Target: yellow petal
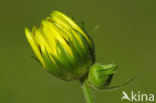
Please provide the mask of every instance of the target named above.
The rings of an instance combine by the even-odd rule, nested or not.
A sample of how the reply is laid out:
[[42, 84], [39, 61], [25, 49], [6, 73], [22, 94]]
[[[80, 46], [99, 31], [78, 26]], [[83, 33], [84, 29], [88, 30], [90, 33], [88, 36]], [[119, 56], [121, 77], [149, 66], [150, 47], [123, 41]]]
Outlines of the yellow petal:
[[[35, 30], [34, 34], [35, 36], [34, 35], [35, 38], [35, 42], [36, 40], [38, 44], [42, 49], [43, 47], [46, 48], [47, 52], [52, 53], [53, 51], [50, 47], [50, 46], [47, 40], [43, 34], [40, 30]], [[42, 51], [42, 50], [41, 49], [41, 51]]]
[[38, 47], [35, 42], [33, 35], [26, 27], [25, 30], [25, 34], [28, 41], [34, 52], [39, 60], [42, 64], [44, 67], [45, 64], [41, 55]]
[[[62, 46], [63, 46], [66, 51], [66, 53], [68, 53], [72, 58], [73, 56], [73, 54], [71, 49], [65, 40], [66, 39], [62, 37], [64, 36], [61, 35], [63, 35], [61, 31], [53, 24], [52, 23], [47, 21], [43, 21], [42, 24], [43, 26], [43, 30], [45, 34], [49, 39], [49, 41], [52, 45], [50, 46], [56, 47], [52, 49], [56, 50], [57, 46], [56, 44], [58, 40]], [[51, 41], [50, 39], [51, 37]]]
[[52, 20], [57, 23], [61, 25], [66, 28], [69, 28], [70, 27], [75, 29], [81, 33], [86, 39], [89, 43], [90, 45], [91, 43], [87, 36], [83, 31], [71, 18], [64, 14], [58, 11], [53, 11], [53, 13], [51, 15]]

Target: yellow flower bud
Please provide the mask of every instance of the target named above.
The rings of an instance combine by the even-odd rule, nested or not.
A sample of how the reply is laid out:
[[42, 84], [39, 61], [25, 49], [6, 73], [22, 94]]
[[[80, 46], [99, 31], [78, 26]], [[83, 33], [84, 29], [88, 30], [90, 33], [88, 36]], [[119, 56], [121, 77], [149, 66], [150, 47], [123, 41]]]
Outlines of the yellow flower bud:
[[41, 22], [41, 26], [39, 27], [34, 26], [31, 33], [26, 27], [25, 32], [25, 33], [29, 43], [31, 46], [38, 59], [42, 65], [46, 70], [60, 79], [69, 81], [70, 80], [77, 80], [84, 76], [88, 71], [88, 68], [95, 62], [94, 49], [94, 45], [92, 39], [87, 33], [83, 31], [84, 30], [78, 26], [71, 18], [62, 13], [58, 11], [55, 11], [51, 13], [51, 15]]

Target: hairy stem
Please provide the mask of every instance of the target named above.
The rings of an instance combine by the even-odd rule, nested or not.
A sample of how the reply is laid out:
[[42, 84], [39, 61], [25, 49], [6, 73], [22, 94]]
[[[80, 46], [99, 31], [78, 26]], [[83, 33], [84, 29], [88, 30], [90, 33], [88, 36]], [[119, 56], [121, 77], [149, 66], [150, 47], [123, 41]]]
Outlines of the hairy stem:
[[82, 85], [83, 92], [86, 100], [86, 103], [95, 103], [93, 99], [93, 97], [91, 87], [89, 87], [86, 79], [81, 81]]

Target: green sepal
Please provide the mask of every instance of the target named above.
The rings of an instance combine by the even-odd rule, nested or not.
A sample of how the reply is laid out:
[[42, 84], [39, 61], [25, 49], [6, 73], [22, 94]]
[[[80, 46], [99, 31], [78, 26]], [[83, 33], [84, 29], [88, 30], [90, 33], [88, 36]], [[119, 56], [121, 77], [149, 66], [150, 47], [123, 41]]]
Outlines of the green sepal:
[[41, 64], [38, 58], [34, 56], [30, 56], [31, 58], [40, 64]]
[[99, 29], [100, 25], [98, 23], [94, 28], [92, 32], [91, 33], [92, 38], [94, 38], [94, 36], [97, 30]]
[[90, 84], [97, 88], [101, 88], [104, 87], [109, 86], [110, 83], [114, 74], [117, 72], [117, 65], [116, 63], [112, 64], [105, 65], [97, 64], [98, 63], [94, 64], [94, 65], [90, 67], [88, 77], [88, 82], [90, 82]]
[[111, 63], [113, 64], [104, 65], [98, 64], [94, 64], [94, 65], [90, 67], [88, 77], [87, 84], [91, 87], [96, 90], [102, 91], [111, 90], [116, 90], [122, 87], [123, 87], [128, 84], [135, 80], [137, 77], [137, 75], [133, 77], [129, 80], [121, 84], [113, 86], [109, 86], [113, 76], [117, 71], [117, 64], [115, 63]]
[[127, 81], [126, 81], [123, 83], [118, 85], [112, 86], [106, 86], [98, 88], [93, 86], [90, 82], [87, 82], [90, 87], [98, 91], [108, 91], [117, 90], [129, 84], [135, 80], [137, 80], [135, 79], [139, 76], [137, 75], [131, 78]]

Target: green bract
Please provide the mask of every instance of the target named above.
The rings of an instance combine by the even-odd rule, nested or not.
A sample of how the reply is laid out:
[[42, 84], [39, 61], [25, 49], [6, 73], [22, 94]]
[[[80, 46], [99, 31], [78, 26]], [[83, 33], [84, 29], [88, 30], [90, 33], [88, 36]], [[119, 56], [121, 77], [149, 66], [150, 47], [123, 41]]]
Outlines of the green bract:
[[103, 88], [109, 86], [110, 83], [115, 72], [116, 74], [117, 70], [117, 64], [114, 63], [114, 64], [103, 65], [99, 64], [95, 63], [97, 64], [95, 64], [89, 69], [88, 80], [89, 83], [96, 88], [99, 88], [97, 89]]

